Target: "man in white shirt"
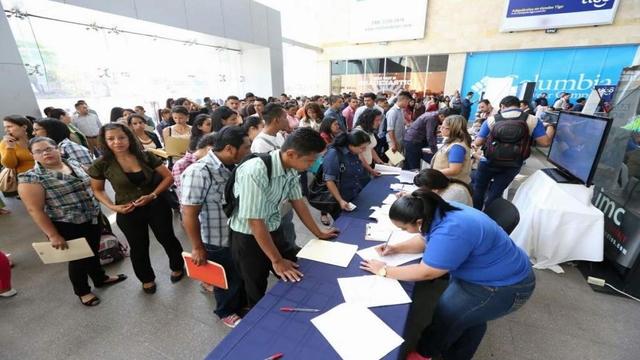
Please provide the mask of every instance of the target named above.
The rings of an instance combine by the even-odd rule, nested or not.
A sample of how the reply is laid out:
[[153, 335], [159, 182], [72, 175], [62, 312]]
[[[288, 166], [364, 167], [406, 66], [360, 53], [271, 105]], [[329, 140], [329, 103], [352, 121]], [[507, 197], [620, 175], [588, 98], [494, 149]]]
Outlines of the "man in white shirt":
[[562, 93], [560, 97], [554, 102], [553, 107], [556, 110], [567, 110], [568, 108], [568, 100], [570, 99], [571, 95], [572, 94], [566, 93]]
[[[279, 104], [271, 103], [265, 106], [262, 115], [264, 118], [265, 126], [261, 133], [256, 136], [252, 142], [251, 149], [251, 153], [267, 153], [281, 148], [285, 141], [284, 134], [289, 127], [287, 113], [283, 106]], [[297, 248], [295, 242], [296, 238], [295, 229], [293, 222], [293, 211], [291, 206], [288, 202], [281, 205], [280, 212], [282, 216], [281, 223], [283, 230], [285, 240], [292, 246]]]
[[82, 102], [78, 102], [74, 105], [78, 114], [72, 121], [72, 124], [77, 128], [86, 136], [90, 151], [95, 154], [98, 144], [97, 138], [102, 125], [97, 115], [90, 112], [86, 103]]
[[364, 105], [357, 108], [353, 117], [353, 127], [357, 127], [359, 117], [366, 109], [370, 109], [374, 108], [378, 110], [384, 115], [384, 109], [381, 107], [375, 104], [376, 96], [374, 93], [369, 92], [364, 94], [363, 97], [364, 101]]

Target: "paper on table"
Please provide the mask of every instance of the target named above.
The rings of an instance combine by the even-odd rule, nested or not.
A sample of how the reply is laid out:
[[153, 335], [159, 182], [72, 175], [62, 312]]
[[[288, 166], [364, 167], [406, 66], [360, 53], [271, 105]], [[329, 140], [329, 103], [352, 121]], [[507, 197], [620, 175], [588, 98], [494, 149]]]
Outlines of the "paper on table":
[[323, 314], [316, 317], [311, 321], [343, 360], [378, 360], [402, 344], [404, 340], [370, 310], [360, 305], [347, 303], [342, 303]]
[[389, 214], [389, 213], [391, 206], [392, 205], [390, 205], [385, 204], [378, 207], [379, 206], [374, 206], [370, 207], [370, 209], [381, 213], [384, 214]]
[[375, 275], [367, 275], [358, 277], [338, 278], [337, 280], [346, 303], [353, 303], [368, 307], [386, 306], [411, 303], [411, 299], [397, 280]]
[[391, 236], [394, 230], [390, 228], [384, 224], [379, 225], [377, 224], [370, 223], [366, 225], [365, 240], [376, 241], [387, 241]]
[[392, 204], [396, 201], [398, 197], [394, 194], [390, 194], [383, 200], [383, 204], [387, 205], [391, 205]]
[[402, 191], [410, 193], [418, 189], [418, 187], [414, 185], [408, 184], [403, 184], [398, 183], [394, 184], [391, 184], [390, 187], [392, 190], [397, 191]]
[[374, 168], [376, 170], [380, 172], [381, 174], [386, 175], [398, 175], [401, 173], [402, 169], [398, 167], [391, 166], [379, 164], [376, 164]]
[[402, 162], [405, 158], [402, 154], [402, 153], [398, 151], [394, 152], [390, 149], [389, 150], [385, 152], [385, 154], [388, 158], [389, 160], [389, 164], [394, 165], [394, 166]]
[[314, 239], [310, 241], [298, 252], [297, 257], [316, 261], [338, 266], [343, 267], [347, 267], [358, 248], [357, 245], [348, 244], [340, 242], [329, 241]]
[[41, 259], [44, 264], [67, 262], [95, 256], [93, 252], [89, 246], [85, 238], [80, 238], [66, 241], [69, 249], [62, 250], [53, 248], [50, 242], [41, 242], [31, 243], [34, 249]]
[[396, 177], [401, 183], [414, 184], [414, 179], [417, 173], [412, 171], [410, 171], [402, 170], [400, 174]]
[[[384, 262], [390, 266], [397, 266], [417, 259], [421, 259], [423, 254], [421, 253], [403, 253], [384, 256], [379, 255], [375, 248], [380, 245], [374, 245], [374, 246], [357, 251], [357, 253], [363, 260], [378, 260]], [[417, 235], [418, 234], [412, 234], [402, 231], [395, 231], [389, 240], [389, 244], [394, 245], [407, 240]]]

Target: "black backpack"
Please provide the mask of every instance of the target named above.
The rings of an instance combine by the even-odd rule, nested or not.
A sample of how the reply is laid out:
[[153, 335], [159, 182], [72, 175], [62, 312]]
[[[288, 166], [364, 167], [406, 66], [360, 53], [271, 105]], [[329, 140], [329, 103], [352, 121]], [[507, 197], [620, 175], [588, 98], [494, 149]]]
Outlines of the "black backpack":
[[529, 114], [523, 112], [516, 118], [504, 118], [500, 113], [494, 116], [495, 122], [487, 139], [484, 151], [484, 156], [492, 166], [503, 167], [520, 167], [530, 154], [531, 146], [531, 136], [527, 122]]
[[[321, 165], [315, 176], [313, 181], [309, 187], [307, 198], [310, 205], [316, 209], [326, 213], [333, 214], [341, 211], [340, 205], [330, 192], [324, 180], [324, 171]], [[340, 185], [342, 175], [346, 170], [346, 165], [344, 162], [342, 153], [338, 149], [337, 153], [339, 162], [339, 173], [337, 181], [338, 188]]]
[[247, 161], [254, 158], [259, 157], [264, 163], [266, 167], [268, 180], [270, 183], [271, 179], [272, 169], [272, 161], [271, 157], [268, 153], [264, 154], [253, 153], [246, 156], [233, 170], [225, 186], [224, 193], [225, 204], [223, 206], [223, 211], [228, 218], [231, 218], [232, 214], [239, 203], [239, 197], [234, 197], [234, 187], [236, 176], [236, 172], [239, 167]]

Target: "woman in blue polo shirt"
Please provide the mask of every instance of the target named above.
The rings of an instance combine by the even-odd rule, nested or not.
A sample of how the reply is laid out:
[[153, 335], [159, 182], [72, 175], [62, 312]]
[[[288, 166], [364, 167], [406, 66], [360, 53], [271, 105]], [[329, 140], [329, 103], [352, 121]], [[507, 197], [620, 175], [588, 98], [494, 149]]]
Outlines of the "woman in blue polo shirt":
[[374, 260], [362, 261], [361, 268], [378, 275], [405, 281], [418, 281], [434, 279], [449, 273], [450, 277], [449, 285], [439, 300], [431, 323], [422, 333], [416, 351], [409, 354], [408, 359], [413, 360], [428, 359], [439, 355], [446, 359], [471, 359], [479, 345], [486, 331], [488, 321], [499, 318], [520, 308], [530, 297], [535, 287], [535, 277], [526, 254], [518, 248], [503, 229], [485, 214], [473, 208], [457, 203], [448, 203], [434, 193], [418, 190], [411, 195], [399, 198], [391, 207], [389, 215], [395, 225], [406, 231], [423, 234], [425, 238], [419, 236], [398, 244], [378, 247], [378, 252], [383, 255], [423, 252], [422, 261], [418, 264], [395, 267], [387, 266], [382, 262]]
[[335, 138], [324, 157], [323, 164], [323, 178], [329, 191], [336, 201], [339, 207], [331, 215], [335, 221], [341, 210], [350, 211], [349, 203], [359, 194], [362, 189], [362, 184], [360, 180], [365, 175], [365, 170], [361, 158], [362, 153], [367, 150], [370, 143], [370, 138], [368, 134], [363, 131], [358, 130], [348, 133], [342, 133]]

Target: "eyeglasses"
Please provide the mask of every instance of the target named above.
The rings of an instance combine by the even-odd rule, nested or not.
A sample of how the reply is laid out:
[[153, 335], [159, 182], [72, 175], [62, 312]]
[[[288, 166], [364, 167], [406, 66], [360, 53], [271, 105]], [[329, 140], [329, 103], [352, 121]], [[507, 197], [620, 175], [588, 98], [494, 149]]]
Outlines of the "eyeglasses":
[[35, 150], [32, 152], [34, 156], [35, 155], [42, 155], [46, 152], [53, 152], [57, 150], [57, 148], [53, 147], [49, 147], [39, 150]]

